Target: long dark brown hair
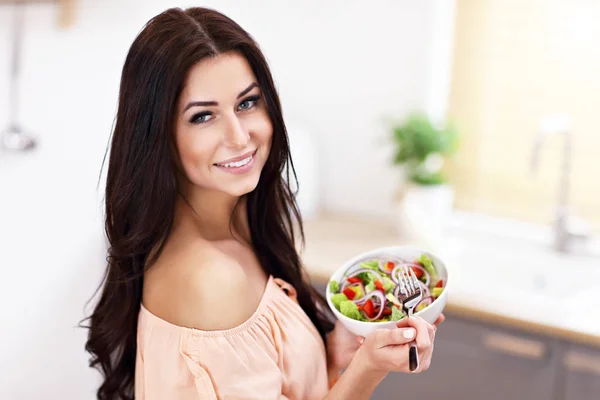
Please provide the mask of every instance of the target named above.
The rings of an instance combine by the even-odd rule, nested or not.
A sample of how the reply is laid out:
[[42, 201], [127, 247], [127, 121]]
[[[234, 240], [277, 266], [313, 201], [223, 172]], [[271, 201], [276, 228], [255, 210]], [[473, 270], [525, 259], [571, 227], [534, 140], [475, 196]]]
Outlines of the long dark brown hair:
[[297, 290], [299, 303], [323, 338], [332, 327], [323, 297], [314, 291], [303, 271], [296, 247], [296, 235], [303, 243], [304, 235], [300, 213], [290, 186], [290, 173], [296, 179], [280, 103], [266, 60], [251, 36], [236, 23], [221, 13], [205, 8], [171, 8], [151, 19], [136, 37], [127, 55], [122, 72], [116, 120], [112, 134], [105, 197], [105, 228], [109, 246], [106, 271], [98, 301], [89, 319], [89, 331], [86, 349], [91, 355], [90, 366], [100, 370], [105, 379], [97, 391], [97, 399], [134, 399], [137, 318], [141, 303], [144, 271], [157, 260], [172, 230], [176, 198], [178, 193], [174, 155], [171, 147], [176, 105], [189, 70], [201, 60], [228, 52], [237, 52], [247, 59], [261, 88], [273, 128], [272, 147], [256, 189], [247, 195], [247, 214], [254, 250], [265, 272], [291, 283]]

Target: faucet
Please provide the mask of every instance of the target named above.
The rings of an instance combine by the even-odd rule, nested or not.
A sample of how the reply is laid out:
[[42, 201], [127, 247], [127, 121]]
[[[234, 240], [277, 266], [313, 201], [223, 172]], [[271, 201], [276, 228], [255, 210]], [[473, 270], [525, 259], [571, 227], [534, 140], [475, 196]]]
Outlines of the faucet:
[[14, 16], [12, 38], [12, 50], [11, 75], [9, 90], [9, 121], [7, 127], [0, 132], [0, 150], [5, 149], [11, 151], [25, 151], [30, 150], [36, 147], [37, 140], [33, 135], [25, 131], [17, 122], [18, 106], [18, 89], [17, 87], [20, 69], [22, 40], [24, 23], [24, 4], [20, 5], [16, 2], [14, 10]]
[[570, 186], [571, 154], [571, 143], [570, 120], [569, 116], [559, 114], [548, 116], [542, 119], [539, 130], [534, 143], [532, 155], [532, 169], [535, 173], [538, 164], [540, 150], [545, 138], [550, 135], [561, 134], [564, 136], [563, 147], [563, 159], [559, 184], [558, 201], [554, 221], [554, 247], [556, 251], [564, 253], [571, 251], [571, 244], [574, 239], [583, 240], [589, 238], [589, 225], [586, 221], [573, 217], [570, 213], [568, 205], [568, 197]]

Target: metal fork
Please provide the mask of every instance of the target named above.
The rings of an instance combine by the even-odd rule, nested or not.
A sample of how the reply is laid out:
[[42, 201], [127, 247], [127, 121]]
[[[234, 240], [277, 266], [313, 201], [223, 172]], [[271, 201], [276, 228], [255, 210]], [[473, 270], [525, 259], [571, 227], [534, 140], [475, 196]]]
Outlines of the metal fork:
[[[402, 305], [404, 313], [409, 317], [413, 316], [413, 311], [416, 306], [422, 299], [422, 291], [418, 280], [412, 268], [407, 267], [403, 267], [400, 272], [398, 281], [399, 285], [399, 295]], [[412, 372], [416, 371], [419, 366], [418, 352], [417, 351], [416, 343], [414, 340], [410, 343], [409, 354], [409, 367]]]

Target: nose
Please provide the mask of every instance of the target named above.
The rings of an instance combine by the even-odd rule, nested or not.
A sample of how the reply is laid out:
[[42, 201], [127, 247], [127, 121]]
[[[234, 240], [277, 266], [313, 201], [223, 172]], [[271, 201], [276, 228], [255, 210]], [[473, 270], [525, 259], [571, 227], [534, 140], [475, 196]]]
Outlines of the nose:
[[246, 148], [250, 138], [249, 132], [247, 132], [237, 115], [232, 115], [228, 120], [226, 128], [225, 137], [224, 141], [226, 146], [236, 149], [244, 149]]

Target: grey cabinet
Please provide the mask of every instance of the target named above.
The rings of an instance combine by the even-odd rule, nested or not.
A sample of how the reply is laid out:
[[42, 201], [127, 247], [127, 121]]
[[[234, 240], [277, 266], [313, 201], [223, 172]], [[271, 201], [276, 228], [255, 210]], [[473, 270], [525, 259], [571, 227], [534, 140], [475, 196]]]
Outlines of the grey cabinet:
[[[577, 345], [478, 322], [446, 313], [446, 320], [437, 331], [432, 365], [427, 371], [417, 374], [390, 373], [378, 387], [371, 398], [377, 400], [405, 399], [410, 398], [418, 399], [505, 400], [581, 400], [600, 399], [600, 349]], [[318, 290], [324, 294], [324, 286], [316, 285]]]
[[447, 320], [438, 330], [431, 367], [426, 371], [415, 375], [395, 373], [388, 376], [376, 390], [372, 399], [420, 398], [429, 399], [434, 398], [504, 400], [554, 400], [555, 390], [555, 380], [559, 365], [559, 343], [551, 340], [543, 340], [512, 331], [490, 327], [449, 316]]
[[565, 350], [562, 362], [565, 374], [564, 383], [564, 400], [583, 400], [596, 399], [600, 398], [600, 350], [576, 345], [565, 345]]

